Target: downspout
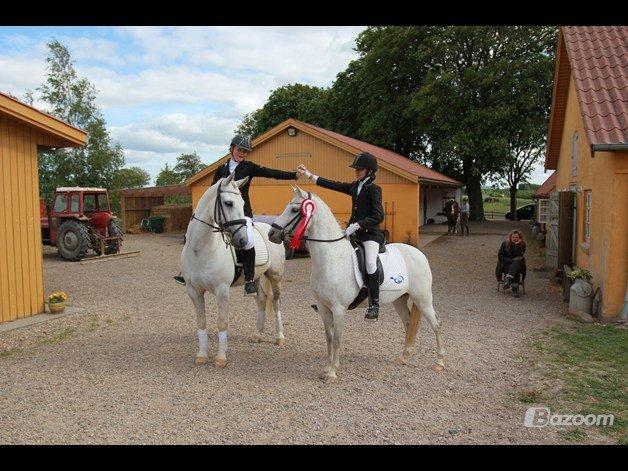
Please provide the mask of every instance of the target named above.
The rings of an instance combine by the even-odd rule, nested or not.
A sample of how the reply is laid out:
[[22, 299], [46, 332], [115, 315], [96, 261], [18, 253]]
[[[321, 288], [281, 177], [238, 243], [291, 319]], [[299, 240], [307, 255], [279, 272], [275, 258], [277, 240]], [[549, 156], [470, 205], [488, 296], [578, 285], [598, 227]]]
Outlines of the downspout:
[[628, 319], [628, 282], [627, 284], [625, 295], [623, 309], [621, 315], [621, 320], [625, 323]]

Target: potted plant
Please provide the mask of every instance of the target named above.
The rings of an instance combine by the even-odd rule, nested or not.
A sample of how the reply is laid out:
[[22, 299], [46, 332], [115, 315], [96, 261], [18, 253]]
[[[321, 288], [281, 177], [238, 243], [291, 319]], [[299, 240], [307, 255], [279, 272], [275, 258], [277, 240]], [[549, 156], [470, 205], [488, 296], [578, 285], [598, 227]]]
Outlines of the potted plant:
[[50, 313], [62, 313], [65, 308], [65, 303], [67, 300], [67, 294], [62, 291], [55, 291], [48, 296], [48, 302]]

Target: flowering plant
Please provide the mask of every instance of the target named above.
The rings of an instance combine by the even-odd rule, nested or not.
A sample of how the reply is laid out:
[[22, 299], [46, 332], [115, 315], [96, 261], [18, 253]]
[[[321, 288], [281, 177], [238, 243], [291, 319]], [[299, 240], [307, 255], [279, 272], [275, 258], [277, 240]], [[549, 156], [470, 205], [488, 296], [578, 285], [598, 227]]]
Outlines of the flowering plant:
[[61, 291], [55, 291], [48, 296], [48, 302], [51, 303], [58, 303], [65, 302], [67, 299], [67, 295], [65, 292]]

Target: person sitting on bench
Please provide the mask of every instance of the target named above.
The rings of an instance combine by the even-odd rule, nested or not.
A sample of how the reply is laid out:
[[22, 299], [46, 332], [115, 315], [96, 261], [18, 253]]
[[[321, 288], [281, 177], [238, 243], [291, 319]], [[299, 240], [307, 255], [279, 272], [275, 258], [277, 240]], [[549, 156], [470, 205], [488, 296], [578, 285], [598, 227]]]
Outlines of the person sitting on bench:
[[356, 156], [351, 167], [355, 169], [356, 180], [351, 183], [336, 182], [311, 174], [302, 163], [297, 169], [298, 176], [304, 176], [313, 181], [319, 186], [350, 195], [352, 199], [352, 211], [349, 225], [346, 229], [345, 234], [348, 238], [352, 234], [364, 247], [367, 276], [367, 284], [369, 295], [369, 306], [365, 312], [365, 320], [377, 320], [379, 311], [379, 276], [377, 270], [377, 259], [380, 245], [384, 244], [384, 235], [379, 228], [384, 219], [381, 188], [373, 183], [378, 169], [377, 159], [371, 154], [366, 151]]
[[526, 248], [522, 233], [515, 229], [510, 232], [506, 240], [502, 243], [498, 252], [498, 261], [495, 272], [498, 282], [502, 280], [502, 274], [505, 274], [505, 282], [503, 286], [504, 291], [510, 288], [514, 297], [519, 297], [518, 288], [522, 275], [525, 276], [526, 269], [524, 256]]

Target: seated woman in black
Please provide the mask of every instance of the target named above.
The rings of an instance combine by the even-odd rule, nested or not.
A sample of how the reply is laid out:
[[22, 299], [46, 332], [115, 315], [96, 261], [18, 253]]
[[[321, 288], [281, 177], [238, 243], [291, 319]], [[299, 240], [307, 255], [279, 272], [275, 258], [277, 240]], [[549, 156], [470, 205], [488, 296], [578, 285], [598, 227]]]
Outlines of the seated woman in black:
[[506, 279], [503, 288], [505, 290], [511, 288], [514, 297], [519, 297], [518, 290], [518, 286], [521, 276], [525, 277], [526, 268], [524, 255], [526, 248], [522, 233], [518, 230], [512, 230], [509, 234], [507, 240], [502, 243], [498, 252], [498, 261], [495, 273], [498, 281], [501, 280], [502, 274], [506, 273]]
[[370, 320], [377, 320], [379, 309], [379, 279], [377, 271], [377, 259], [380, 245], [384, 243], [384, 235], [378, 227], [384, 218], [381, 188], [373, 183], [378, 167], [376, 158], [370, 153], [364, 152], [357, 155], [351, 167], [355, 169], [356, 180], [351, 183], [334, 182], [314, 175], [301, 164], [297, 169], [297, 175], [306, 177], [322, 187], [344, 193], [352, 197], [352, 211], [349, 224], [344, 233], [348, 237], [355, 232], [355, 238], [363, 244], [365, 251], [365, 260], [367, 275], [367, 284], [369, 295], [369, 306], [366, 310], [365, 319]]
[[[235, 179], [240, 180], [248, 176], [250, 178], [239, 190], [244, 201], [244, 211], [247, 224], [247, 233], [248, 243], [244, 248], [244, 266], [245, 282], [244, 289], [247, 296], [257, 294], [253, 281], [254, 277], [255, 259], [254, 237], [252, 220], [253, 214], [249, 194], [249, 189], [252, 179], [257, 176], [285, 180], [297, 180], [296, 172], [288, 172], [264, 167], [245, 159], [252, 148], [250, 137], [245, 135], [236, 135], [231, 142], [229, 150], [231, 157], [227, 162], [216, 170], [212, 185], [222, 178], [228, 177], [230, 173], [235, 172]], [[180, 283], [184, 282], [180, 275], [174, 279]]]

